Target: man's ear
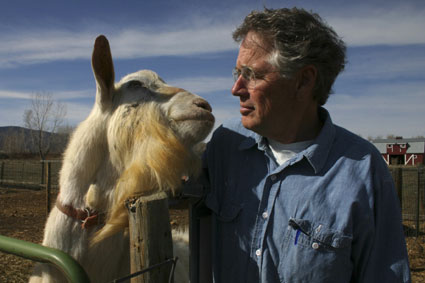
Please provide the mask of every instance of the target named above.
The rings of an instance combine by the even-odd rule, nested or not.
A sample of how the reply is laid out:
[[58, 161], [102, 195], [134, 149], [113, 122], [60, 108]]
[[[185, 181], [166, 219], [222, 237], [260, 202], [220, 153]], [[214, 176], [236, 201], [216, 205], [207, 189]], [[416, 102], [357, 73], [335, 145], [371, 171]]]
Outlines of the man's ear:
[[317, 74], [317, 70], [315, 66], [313, 65], [307, 65], [300, 69], [297, 74], [297, 85], [296, 83], [297, 91], [298, 95], [300, 99], [304, 99], [308, 97], [309, 96], [313, 97], [313, 91], [316, 84]]

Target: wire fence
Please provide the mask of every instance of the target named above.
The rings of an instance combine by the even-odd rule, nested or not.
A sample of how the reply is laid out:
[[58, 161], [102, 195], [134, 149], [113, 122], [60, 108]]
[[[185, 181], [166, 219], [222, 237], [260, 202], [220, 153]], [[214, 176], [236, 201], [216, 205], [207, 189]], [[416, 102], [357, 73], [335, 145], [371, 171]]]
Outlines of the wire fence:
[[51, 169], [51, 184], [53, 189], [58, 189], [59, 177], [59, 173], [62, 162], [61, 160], [47, 160], [43, 161], [31, 160], [0, 160], [0, 186], [9, 187], [19, 187], [37, 189], [45, 188], [46, 180], [46, 164], [50, 164]]
[[425, 167], [390, 167], [390, 171], [393, 177], [402, 210], [402, 215], [404, 230], [406, 236], [416, 236], [425, 235]]
[[[416, 236], [425, 235], [425, 167], [398, 167], [392, 166], [389, 168], [393, 177], [402, 210], [402, 214], [405, 236]], [[5, 187], [18, 187], [38, 189], [42, 189], [46, 188], [46, 179], [50, 180], [51, 189], [56, 190], [58, 189], [59, 172], [61, 167], [61, 160], [49, 160], [45, 161], [27, 160], [0, 160], [0, 186]]]

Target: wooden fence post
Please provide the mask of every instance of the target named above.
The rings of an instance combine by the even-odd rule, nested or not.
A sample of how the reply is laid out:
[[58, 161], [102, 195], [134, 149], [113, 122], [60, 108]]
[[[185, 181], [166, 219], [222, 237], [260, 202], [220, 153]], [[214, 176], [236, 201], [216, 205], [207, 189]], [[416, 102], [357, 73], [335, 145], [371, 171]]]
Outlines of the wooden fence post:
[[390, 167], [390, 172], [393, 178], [394, 183], [396, 191], [397, 194], [399, 199], [400, 204], [400, 208], [402, 211], [403, 207], [403, 189], [402, 191], [403, 183], [403, 169], [400, 167], [392, 167], [391, 169]]
[[41, 186], [40, 186], [41, 188], [44, 187], [46, 178], [45, 177], [45, 164], [44, 160], [42, 160], [40, 161], [41, 167], [41, 183], [40, 181]]
[[22, 166], [20, 179], [23, 180], [25, 180], [24, 176], [25, 176], [24, 172], [25, 174], [25, 162], [23, 161], [21, 162]]
[[396, 169], [396, 182], [395, 182], [397, 194], [399, 198], [400, 204], [400, 209], [404, 208], [403, 207], [403, 189], [402, 191], [403, 183], [403, 171], [401, 167], [400, 167]]
[[[172, 239], [167, 195], [163, 192], [149, 196], [142, 196], [137, 199], [128, 201], [126, 203], [128, 209], [129, 217], [130, 250], [131, 270], [131, 274], [173, 258]], [[155, 283], [168, 282], [172, 266], [171, 264], [167, 264], [131, 279], [131, 283]]]
[[1, 162], [0, 175], [0, 185], [3, 185], [4, 171], [5, 162], [3, 161]]
[[416, 214], [416, 237], [419, 237], [420, 231], [420, 172], [418, 168], [417, 173], [417, 197]]
[[45, 170], [46, 182], [45, 180], [46, 192], [46, 214], [47, 216], [50, 212], [51, 207], [50, 206], [50, 201], [51, 183], [51, 163], [48, 161], [47, 161], [44, 163], [46, 167]]

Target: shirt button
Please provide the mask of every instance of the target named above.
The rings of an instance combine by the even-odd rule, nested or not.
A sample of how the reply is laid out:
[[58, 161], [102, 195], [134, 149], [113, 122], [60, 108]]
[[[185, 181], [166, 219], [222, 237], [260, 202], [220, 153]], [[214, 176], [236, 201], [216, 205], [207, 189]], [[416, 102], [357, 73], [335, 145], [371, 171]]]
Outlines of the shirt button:
[[267, 212], [263, 212], [262, 215], [263, 219], [267, 219], [268, 217], [268, 213]]
[[277, 175], [271, 175], [271, 177], [270, 177], [272, 181], [275, 181], [277, 177], [275, 176]]
[[322, 225], [320, 225], [316, 228], [315, 232], [316, 230], [316, 233], [319, 233], [321, 231]]
[[315, 242], [312, 244], [312, 248], [316, 250], [319, 248], [319, 244]]
[[257, 251], [255, 252], [257, 256], [261, 256], [261, 249], [257, 249], [259, 250], [255, 250]]

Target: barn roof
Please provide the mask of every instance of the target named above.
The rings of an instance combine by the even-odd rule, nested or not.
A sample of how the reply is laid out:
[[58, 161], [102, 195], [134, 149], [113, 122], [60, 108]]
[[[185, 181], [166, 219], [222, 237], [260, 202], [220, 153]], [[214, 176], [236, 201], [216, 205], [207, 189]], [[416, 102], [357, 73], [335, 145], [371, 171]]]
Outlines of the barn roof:
[[381, 153], [387, 153], [387, 144], [409, 144], [409, 146], [407, 149], [406, 153], [424, 153], [425, 151], [425, 138], [409, 138], [405, 139], [401, 138], [396, 138], [392, 139], [376, 139], [371, 141], [380, 152]]
[[425, 142], [425, 138], [393, 138], [389, 139], [376, 139], [372, 140], [372, 143], [398, 143], [415, 142]]

